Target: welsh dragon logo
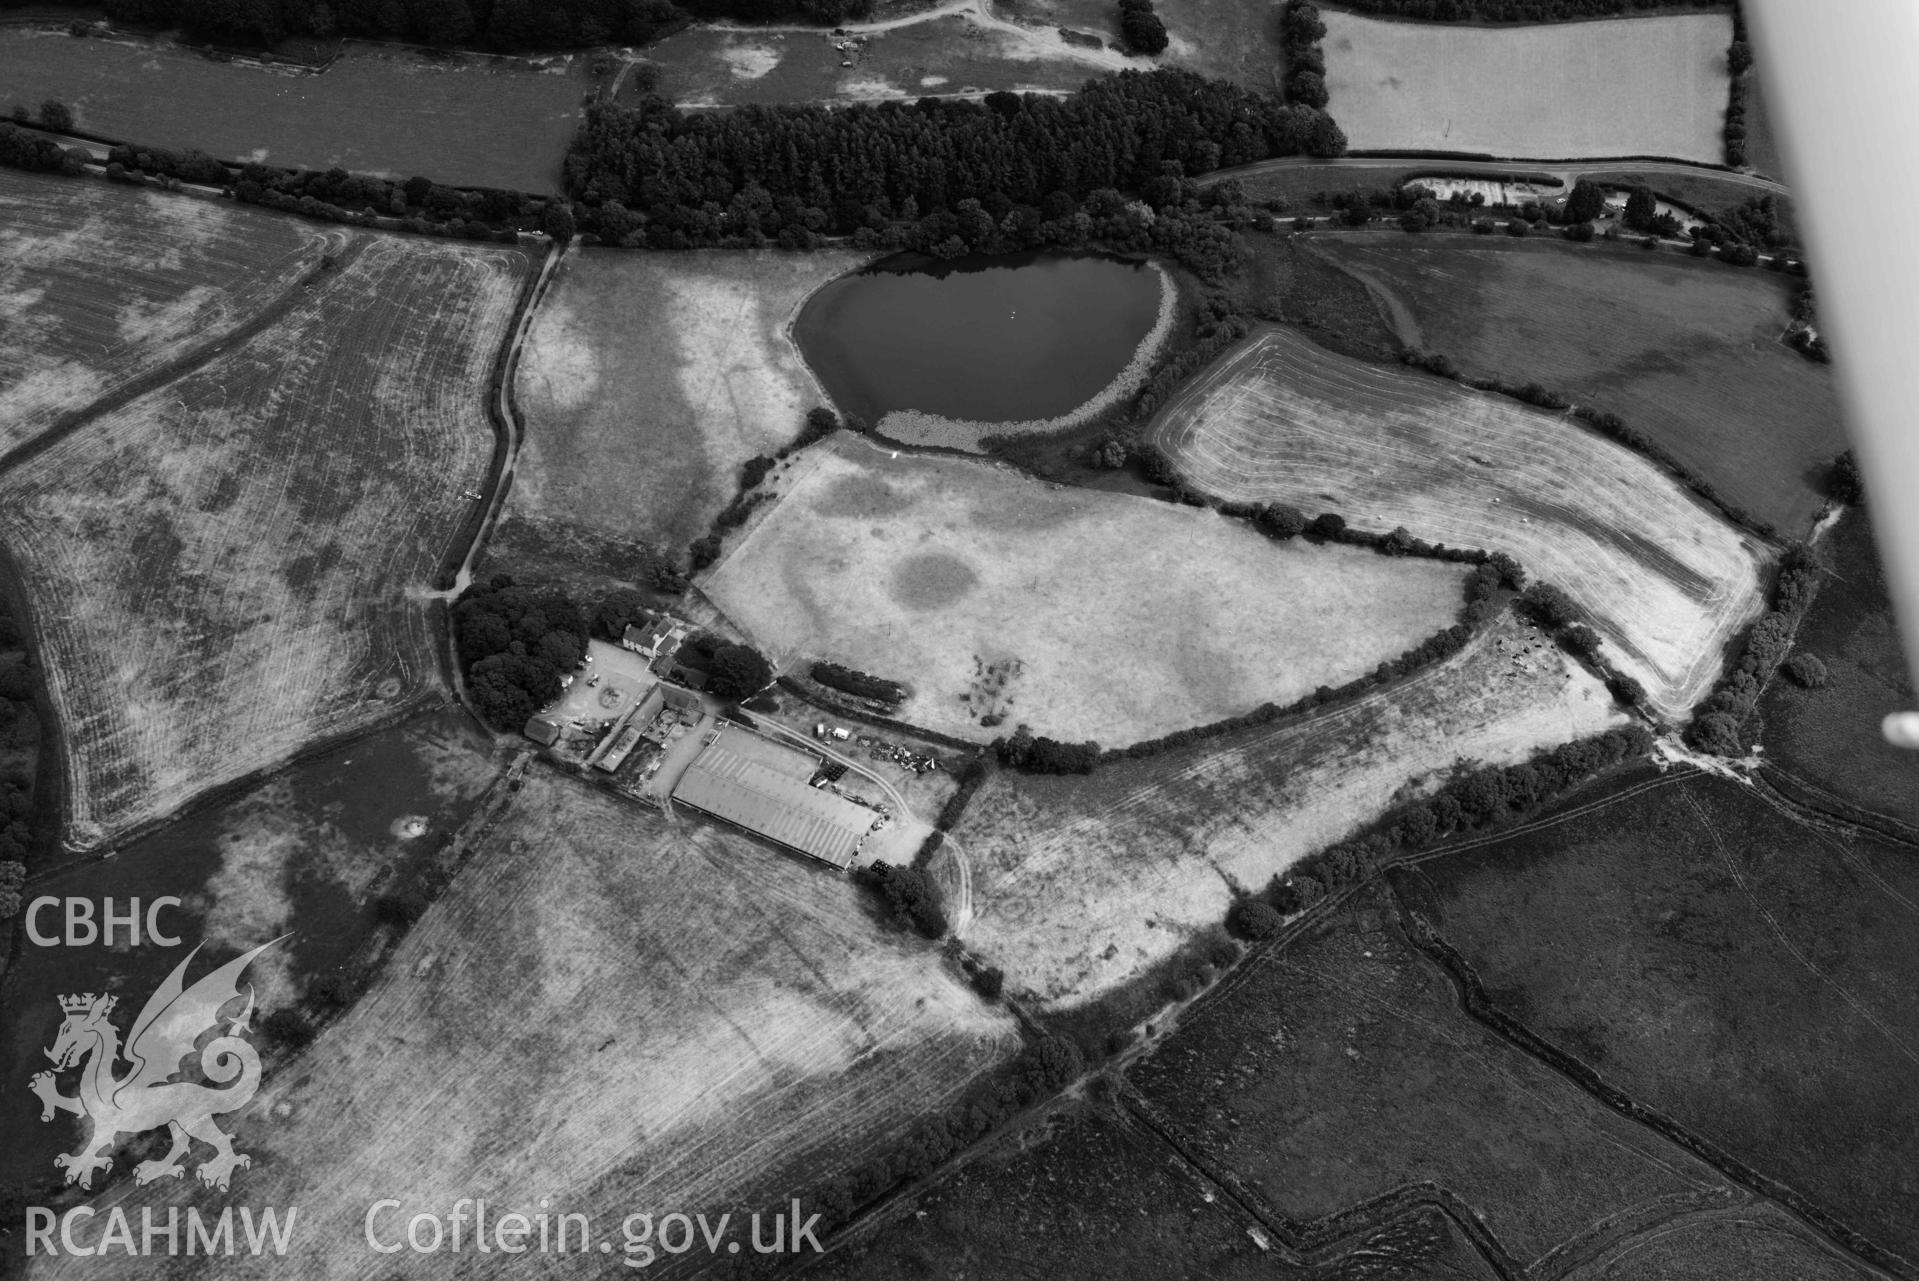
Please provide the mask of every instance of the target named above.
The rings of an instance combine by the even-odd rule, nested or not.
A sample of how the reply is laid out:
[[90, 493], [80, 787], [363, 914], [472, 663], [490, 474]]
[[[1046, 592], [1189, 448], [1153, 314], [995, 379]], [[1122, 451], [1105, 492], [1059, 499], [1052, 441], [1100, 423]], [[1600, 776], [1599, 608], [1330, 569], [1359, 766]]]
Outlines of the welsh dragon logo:
[[[123, 1052], [117, 1028], [108, 1020], [117, 998], [87, 994], [60, 997], [65, 1019], [52, 1046], [45, 1051], [56, 1067], [33, 1076], [29, 1086], [43, 1102], [42, 1121], [51, 1121], [57, 1110], [72, 1113], [89, 1123], [89, 1133], [77, 1151], [54, 1158], [67, 1181], [89, 1189], [95, 1172], [111, 1168], [115, 1136], [168, 1127], [172, 1148], [160, 1159], [141, 1162], [134, 1171], [137, 1184], [185, 1174], [183, 1162], [195, 1138], [215, 1151], [198, 1165], [196, 1175], [206, 1185], [225, 1190], [235, 1169], [251, 1165], [251, 1158], [234, 1150], [230, 1137], [212, 1118], [238, 1110], [254, 1097], [262, 1075], [258, 1053], [240, 1034], [249, 1031], [254, 1005], [252, 987], [247, 985], [244, 1008], [233, 1018], [220, 1018], [220, 1010], [240, 997], [239, 976], [259, 954], [282, 940], [276, 939], [238, 957], [186, 987], [182, 976], [200, 948], [196, 946], [150, 997], [130, 1030]], [[200, 1049], [200, 1069], [214, 1086], [173, 1079], [204, 1032], [225, 1030]], [[55, 1074], [85, 1060], [76, 1096], [59, 1094]], [[122, 1056], [132, 1066], [123, 1074], [116, 1074]]]

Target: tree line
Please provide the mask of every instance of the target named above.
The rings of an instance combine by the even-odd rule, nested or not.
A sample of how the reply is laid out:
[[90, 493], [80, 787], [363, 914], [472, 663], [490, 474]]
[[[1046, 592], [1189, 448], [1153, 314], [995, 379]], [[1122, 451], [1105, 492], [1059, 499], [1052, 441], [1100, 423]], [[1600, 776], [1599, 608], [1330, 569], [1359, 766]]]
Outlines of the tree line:
[[1741, 9], [1735, 0], [1732, 10], [1734, 30], [1727, 56], [1729, 79], [1728, 103], [1722, 128], [1723, 157], [1726, 165], [1735, 168], [1743, 168], [1747, 162], [1745, 115], [1749, 73], [1754, 62]]
[[1400, 352], [1401, 363], [1438, 375], [1475, 390], [1503, 395], [1548, 412], [1567, 412], [1593, 429], [1647, 457], [1736, 524], [1771, 538], [1776, 535], [1775, 526], [1727, 499], [1705, 478], [1674, 457], [1661, 443], [1626, 423], [1616, 414], [1573, 403], [1569, 397], [1533, 382], [1517, 384], [1495, 377], [1476, 377], [1467, 374], [1446, 354], [1407, 348]]
[[1311, 108], [1324, 109], [1328, 103], [1322, 42], [1326, 29], [1317, 8], [1306, 0], [1294, 0], [1288, 4], [1281, 17], [1281, 47], [1284, 69], [1283, 93], [1287, 102]]
[[1738, 658], [1730, 664], [1710, 694], [1699, 704], [1686, 733], [1687, 741], [1699, 750], [1733, 758], [1745, 754], [1744, 727], [1772, 675], [1790, 651], [1799, 622], [1817, 593], [1819, 569], [1810, 547], [1799, 542], [1784, 554], [1770, 594], [1768, 610], [1748, 628], [1738, 648]]
[[591, 105], [566, 159], [567, 190], [584, 205], [579, 224], [609, 242], [676, 248], [716, 245], [749, 247], [775, 240], [803, 248], [822, 235], [878, 235], [891, 224], [916, 224], [945, 210], [962, 252], [1046, 242], [1041, 226], [1103, 216], [1108, 211], [1081, 208], [1095, 192], [1147, 192], [1149, 185], [1261, 159], [1303, 153], [1330, 157], [1344, 151], [1345, 136], [1325, 113], [1182, 71], [1162, 69], [1097, 78], [1070, 96], [993, 93], [980, 102], [928, 98], [830, 109], [811, 105], [749, 106], [718, 112], [685, 112], [654, 97], [635, 108]]
[[[1654, 738], [1645, 725], [1633, 724], [1561, 745], [1512, 766], [1478, 766], [1458, 774], [1434, 795], [1391, 810], [1367, 835], [1320, 850], [1274, 878], [1258, 898], [1285, 916], [1309, 907], [1327, 896], [1359, 884], [1396, 855], [1420, 852], [1447, 838], [1523, 821], [1548, 803], [1602, 771], [1650, 752]], [[1234, 920], [1243, 923], [1246, 918], [1236, 913]]]
[[815, 661], [809, 670], [812, 679], [824, 685], [852, 695], [894, 705], [903, 702], [908, 695], [907, 689], [898, 682], [879, 677], [833, 662]]
[[265, 46], [291, 36], [393, 39], [431, 46], [505, 51], [648, 43], [696, 19], [731, 19], [746, 22], [809, 22], [829, 26], [870, 14], [870, 0], [248, 0], [105, 0], [106, 13], [115, 21], [140, 26], [182, 28], [193, 36], [215, 42]]

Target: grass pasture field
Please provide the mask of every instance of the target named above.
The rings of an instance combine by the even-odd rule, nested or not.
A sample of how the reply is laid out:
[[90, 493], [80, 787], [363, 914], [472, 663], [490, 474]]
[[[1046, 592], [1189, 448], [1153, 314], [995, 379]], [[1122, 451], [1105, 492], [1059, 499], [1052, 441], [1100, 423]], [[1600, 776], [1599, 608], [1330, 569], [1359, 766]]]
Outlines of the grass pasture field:
[[1768, 763], [1844, 801], [1919, 829], [1919, 756], [1887, 743], [1879, 727], [1885, 715], [1915, 707], [1915, 700], [1871, 527], [1863, 509], [1848, 513], [1822, 546], [1822, 558], [1830, 570], [1796, 636], [1795, 652], [1814, 655], [1827, 667], [1830, 685], [1807, 690], [1783, 675], [1769, 685], [1761, 706]]
[[1653, 155], [1716, 165], [1722, 159], [1721, 126], [1729, 89], [1727, 62], [1732, 20], [1725, 13], [1683, 14], [1545, 25], [1498, 27], [1400, 22], [1327, 9], [1323, 45], [1331, 110], [1355, 151], [1440, 151], [1489, 154], [1501, 158], [1575, 159]]
[[982, 742], [1022, 724], [1057, 739], [1120, 746], [1299, 697], [1356, 678], [1457, 620], [1465, 574], [1460, 566], [1385, 557], [1360, 549], [1277, 543], [1216, 513], [1123, 495], [1049, 487], [997, 465], [922, 456], [894, 457], [862, 440], [849, 439], [811, 458], [776, 505], [707, 577], [702, 589], [730, 620], [783, 660], [811, 654], [906, 683], [915, 693], [896, 715], [909, 723]]
[[708, 107], [777, 103], [875, 101], [1002, 90], [1064, 92], [1079, 88], [1087, 79], [1140, 62], [1106, 48], [1080, 49], [1061, 40], [1051, 26], [1022, 31], [1002, 23], [983, 25], [968, 12], [873, 32], [849, 51], [833, 48], [838, 38], [825, 29], [752, 30], [701, 26], [681, 32], [645, 49], [645, 57], [661, 66], [660, 92], [685, 107]]
[[1511, 553], [1535, 579], [1564, 588], [1592, 617], [1613, 662], [1645, 685], [1648, 705], [1667, 716], [1682, 716], [1710, 687], [1722, 665], [1721, 647], [1763, 607], [1759, 573], [1769, 554], [1755, 539], [1732, 528], [1648, 460], [1563, 418], [1399, 367], [1378, 367], [1329, 352], [1289, 329], [1268, 328], [1225, 357], [1162, 412], [1152, 431], [1193, 487], [1226, 499], [1290, 502], [1308, 513], [1336, 509], [1354, 527], [1384, 532], [1400, 525], [1427, 540]]
[[[247, 971], [262, 1015], [304, 999], [305, 1008], [325, 1007], [314, 995], [315, 979], [358, 961], [384, 926], [379, 898], [409, 885], [467, 819], [506, 761], [470, 716], [456, 709], [432, 709], [281, 772], [256, 786], [130, 843], [110, 860], [76, 860], [49, 868], [34, 892], [151, 901], [160, 894], [184, 900], [160, 918], [181, 939], [235, 954], [289, 932], [292, 937], [261, 955]], [[159, 986], [187, 948], [25, 948], [12, 958], [0, 996], [0, 1069], [25, 1080], [46, 1063], [43, 1050], [54, 1041], [63, 1015], [53, 995], [75, 990], [145, 993]], [[61, 1186], [55, 1155], [74, 1146], [75, 1135], [67, 1126], [41, 1123], [39, 1101], [23, 1091], [0, 1102], [0, 1126], [12, 1139], [0, 1152], [0, 1182], [51, 1195]], [[122, 1162], [114, 1177], [124, 1179], [132, 1162]]]
[[1792, 537], [1805, 534], [1823, 504], [1826, 466], [1846, 445], [1830, 366], [1816, 364], [1781, 342], [1799, 280], [1770, 272], [1741, 270], [1676, 254], [1627, 249], [1584, 253], [1556, 243], [1450, 238], [1419, 240], [1395, 233], [1324, 239], [1320, 251], [1393, 297], [1395, 314], [1409, 318], [1405, 343], [1446, 354], [1471, 374], [1539, 384], [1624, 419], [1706, 480], [1730, 502]]
[[[1169, 41], [1166, 51], [1150, 59], [1142, 56], [1129, 59], [1129, 64], [1143, 68], [1158, 65], [1181, 67], [1212, 78], [1229, 80], [1257, 90], [1277, 93], [1283, 79], [1283, 57], [1278, 36], [1280, 5], [1271, 0], [1164, 0], [1155, 6], [1166, 27]], [[993, 0], [993, 10], [1021, 23], [1048, 29], [1062, 27], [1100, 37], [1110, 46], [1123, 45], [1116, 6], [1097, 0]]]
[[1421, 866], [1439, 931], [1475, 968], [1493, 1003], [1633, 1097], [1795, 1191], [1879, 1245], [1911, 1259], [1919, 1255], [1919, 1225], [1910, 1212], [1919, 1187], [1913, 1148], [1919, 1131], [1919, 982], [1910, 941], [1919, 908], [1919, 863], [1912, 850], [1827, 824], [1803, 822], [1765, 791], [1717, 776], [1688, 772], [1623, 778], [1608, 802], [1578, 804], [1571, 815]]
[[414, 238], [363, 236], [300, 308], [246, 344], [77, 430], [0, 476], [0, 534], [21, 571], [43, 642], [50, 700], [61, 725], [69, 844], [90, 849], [171, 812], [201, 792], [274, 764], [316, 741], [365, 727], [438, 689], [439, 634], [430, 621], [428, 591], [490, 462], [496, 440], [484, 407], [488, 377], [531, 263], [520, 251]]
[[327, 247], [344, 244], [346, 232], [324, 232], [310, 224], [255, 210], [151, 192], [132, 194], [102, 183], [0, 169], [0, 309], [9, 319], [0, 332], [0, 455], [33, 438], [62, 417], [205, 344], [219, 340], [290, 290], [318, 264]]
[[[233, 1182], [236, 1202], [300, 1205], [298, 1241], [272, 1272], [292, 1279], [363, 1275], [367, 1208], [383, 1197], [399, 1198], [395, 1232], [416, 1212], [446, 1215], [459, 1197], [487, 1197], [490, 1215], [551, 1209], [589, 1215], [594, 1237], [620, 1249], [619, 1224], [631, 1212], [730, 1212], [743, 1240], [746, 1209], [786, 1203], [890, 1143], [1020, 1046], [1012, 1015], [979, 999], [933, 945], [877, 924], [868, 897], [855, 883], [701, 821], [675, 821], [537, 767], [449, 888], [400, 943], [375, 986], [300, 1059], [269, 1077], [259, 1097], [236, 1120], [236, 1144], [257, 1160]], [[574, 1276], [604, 1270], [571, 1253], [480, 1254], [407, 1255], [406, 1276]], [[194, 1198], [207, 1214], [205, 1190], [163, 1180], [127, 1193], [128, 1209]], [[79, 1262], [87, 1275], [151, 1276], [149, 1259]], [[201, 1261], [199, 1276], [253, 1275], [245, 1256]]]
[[1297, 1222], [1315, 1222], [1408, 1185], [1437, 1185], [1472, 1207], [1520, 1276], [1560, 1251], [1574, 1256], [1628, 1231], [1665, 1230], [1674, 1217], [1732, 1206], [1747, 1199], [1711, 1168], [1651, 1131], [1619, 1116], [1461, 1012], [1445, 975], [1404, 940], [1389, 893], [1376, 884], [1281, 949], [1260, 951], [1128, 1071], [1129, 1079], [1182, 1144], [1230, 1169], [1274, 1210]]
[[1225, 917], [1236, 886], [1256, 890], [1299, 859], [1342, 839], [1410, 793], [1434, 788], [1461, 760], [1511, 764], [1539, 750], [1609, 728], [1623, 720], [1600, 685], [1532, 628], [1507, 616], [1447, 661], [1354, 703], [1151, 758], [1107, 763], [1089, 780], [998, 773], [981, 788], [949, 840], [970, 861], [974, 919], [965, 937], [970, 948], [1005, 971], [1008, 986], [1050, 1006], [1072, 1006], [1132, 981]]
[[1246, 1232], [1256, 1224], [1141, 1126], [1111, 1112], [1080, 1106], [1049, 1118], [1047, 1130], [950, 1170], [882, 1229], [835, 1251], [808, 1272], [824, 1281], [967, 1281], [974, 1278], [1098, 1277], [1105, 1281], [1160, 1281], [1173, 1276], [1201, 1276], [1217, 1281], [1269, 1281], [1294, 1274], [1279, 1271]]
[[793, 440], [820, 393], [786, 331], [793, 313], [812, 290], [862, 263], [864, 256], [838, 250], [799, 255], [771, 252], [646, 254], [577, 249], [563, 262], [536, 315], [516, 367], [516, 396], [526, 429], [505, 514], [488, 562], [511, 571], [518, 562], [565, 558], [569, 548], [600, 555], [637, 544], [677, 558], [735, 495], [741, 464]]
[[55, 99], [72, 107], [78, 128], [111, 138], [179, 150], [194, 148], [223, 159], [318, 169], [334, 167], [396, 179], [422, 175], [442, 183], [558, 194], [563, 154], [580, 119], [580, 100], [590, 86], [582, 61], [563, 54], [544, 59], [434, 58], [379, 45], [352, 45], [322, 73], [314, 74], [212, 58], [167, 42], [128, 38], [72, 38], [63, 30], [14, 25], [0, 30], [0, 65], [8, 69], [0, 108]]

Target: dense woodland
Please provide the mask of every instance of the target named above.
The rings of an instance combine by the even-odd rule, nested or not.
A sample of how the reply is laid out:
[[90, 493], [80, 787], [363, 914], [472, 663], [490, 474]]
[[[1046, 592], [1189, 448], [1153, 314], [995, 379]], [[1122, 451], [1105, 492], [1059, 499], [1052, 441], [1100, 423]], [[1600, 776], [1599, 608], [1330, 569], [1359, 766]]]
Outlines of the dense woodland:
[[1676, 8], [1721, 9], [1728, 7], [1727, 0], [1341, 0], [1341, 6], [1363, 14], [1427, 21], [1464, 21], [1534, 23], [1571, 20], [1635, 14], [1650, 10]]
[[[106, 13], [117, 22], [182, 28], [195, 36], [219, 42], [253, 45], [270, 44], [290, 36], [387, 38], [443, 47], [484, 47], [507, 51], [648, 42], [694, 19], [729, 19], [750, 22], [813, 22], [829, 26], [868, 15], [871, 0], [626, 0], [105, 0]], [[19, 7], [25, 0], [0, 0], [0, 7]]]
[[638, 108], [591, 107], [567, 159], [567, 188], [584, 206], [580, 226], [610, 241], [662, 248], [763, 243], [772, 238], [803, 247], [822, 234], [879, 236], [889, 224], [945, 218], [953, 223], [936, 244], [957, 237], [963, 250], [1048, 243], [1046, 224], [1068, 231], [1079, 214], [1082, 238], [1100, 213], [1081, 206], [1097, 193], [1142, 192], [1157, 206], [1151, 188], [1226, 166], [1299, 153], [1330, 157], [1344, 151], [1345, 136], [1325, 113], [1182, 71], [1158, 70], [1100, 78], [1067, 98], [994, 92], [982, 102], [927, 99], [829, 110], [815, 106], [743, 107], [725, 112], [683, 112], [655, 98]]

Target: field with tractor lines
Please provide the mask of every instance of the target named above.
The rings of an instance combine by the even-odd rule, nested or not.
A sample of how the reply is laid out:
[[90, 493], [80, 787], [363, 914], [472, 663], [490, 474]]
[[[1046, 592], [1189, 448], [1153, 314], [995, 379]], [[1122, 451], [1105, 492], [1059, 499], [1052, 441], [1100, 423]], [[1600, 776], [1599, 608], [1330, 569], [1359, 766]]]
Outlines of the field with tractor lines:
[[363, 727], [437, 689], [437, 635], [427, 614], [430, 583], [485, 476], [496, 440], [485, 407], [488, 378], [530, 261], [518, 251], [412, 238], [363, 237], [303, 306], [251, 342], [87, 425], [0, 477], [0, 535], [21, 570], [43, 641], [48, 694], [62, 727], [69, 844], [89, 849], [174, 810], [201, 792], [275, 763], [317, 740]]
[[1221, 739], [1222, 746], [1105, 765], [1088, 781], [998, 773], [981, 789], [952, 838], [971, 862], [975, 916], [966, 936], [970, 948], [1005, 971], [1009, 991], [1026, 991], [1045, 1004], [1072, 1005], [1134, 980], [1186, 940], [1224, 919], [1236, 885], [1258, 890], [1298, 859], [1341, 840], [1412, 790], [1436, 785], [1462, 759], [1504, 764], [1623, 722], [1607, 691], [1535, 629], [1505, 615], [1459, 654], [1391, 688], [1344, 707]]
[[63, 416], [192, 350], [219, 339], [286, 292], [347, 240], [347, 233], [256, 210], [147, 191], [133, 192], [94, 182], [0, 169], [0, 314], [8, 319], [0, 329], [0, 455], [32, 439]]
[[[446, 1214], [459, 1197], [486, 1197], [490, 1215], [581, 1212], [617, 1252], [624, 1215], [731, 1211], [743, 1236], [746, 1209], [787, 1203], [888, 1144], [1020, 1047], [1017, 1025], [1004, 1007], [983, 1002], [931, 944], [878, 923], [868, 896], [850, 880], [703, 822], [677, 822], [537, 766], [450, 888], [401, 942], [376, 985], [297, 1062], [282, 1067], [238, 1119], [236, 1146], [261, 1158], [235, 1178], [233, 1197], [248, 1204], [299, 1204], [301, 1232], [274, 1277], [364, 1277], [367, 1208], [386, 1196], [403, 1201], [381, 1225], [401, 1234], [413, 1213]], [[578, 1253], [483, 1254], [408, 1255], [407, 1276], [582, 1276]], [[206, 1198], [196, 1185], [165, 1180], [124, 1193], [128, 1210]], [[149, 1277], [149, 1260], [81, 1260], [74, 1275]], [[214, 1260], [196, 1276], [254, 1275], [244, 1259]]]
[[1306, 696], [1322, 685], [1344, 685], [1456, 622], [1463, 601], [1464, 567], [1346, 547], [1276, 542], [1218, 513], [1126, 495], [1049, 486], [1001, 466], [947, 458], [900, 456], [850, 436], [801, 461], [778, 503], [707, 577], [703, 589], [734, 623], [782, 659], [809, 653], [909, 684], [915, 696], [897, 713], [910, 723], [985, 742], [1023, 723], [1052, 738], [1120, 746]]
[[1791, 301], [1803, 281], [1771, 272], [1742, 270], [1685, 255], [1625, 249], [1591, 252], [1547, 240], [1421, 240], [1397, 232], [1322, 239], [1317, 249], [1395, 298], [1394, 314], [1411, 320], [1402, 342], [1449, 356], [1467, 373], [1517, 383], [1533, 381], [1624, 420], [1714, 487], [1728, 502], [1779, 528], [1782, 537], [1803, 536], [1823, 505], [1826, 464], [1846, 447], [1830, 365], [1816, 364], [1782, 342]]
[[1226, 499], [1288, 502], [1310, 514], [1333, 509], [1356, 528], [1385, 531], [1401, 525], [1425, 540], [1508, 552], [1518, 558], [1534, 580], [1553, 583], [1572, 595], [1604, 638], [1607, 658], [1645, 685], [1648, 706], [1666, 716], [1682, 716], [1708, 690], [1721, 668], [1723, 644], [1760, 611], [1766, 549], [1719, 518], [1645, 458], [1558, 417], [1427, 375], [1336, 356], [1290, 330], [1269, 328], [1218, 364], [1160, 415], [1155, 437], [1193, 487]]
[[1464, 152], [1511, 158], [1559, 159], [1658, 156], [1716, 165], [1722, 158], [1721, 126], [1729, 89], [1727, 54], [1733, 32], [1729, 14], [1680, 14], [1546, 25], [1493, 27], [1392, 21], [1327, 9], [1322, 12], [1329, 108], [1355, 150]]

